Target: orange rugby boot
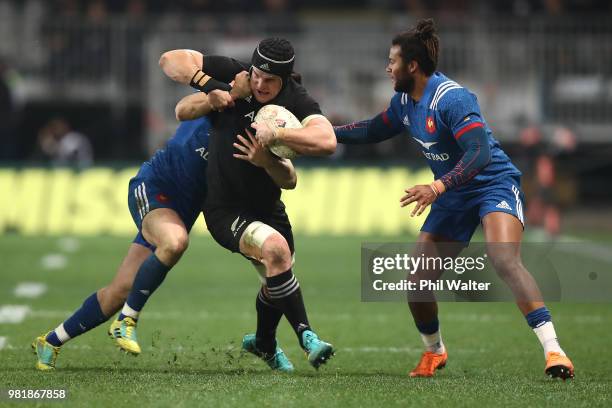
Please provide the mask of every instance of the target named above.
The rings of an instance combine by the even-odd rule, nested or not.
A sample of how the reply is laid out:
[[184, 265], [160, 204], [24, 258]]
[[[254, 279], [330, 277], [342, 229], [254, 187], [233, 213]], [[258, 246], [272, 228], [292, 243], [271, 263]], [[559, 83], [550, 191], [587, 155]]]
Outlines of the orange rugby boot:
[[445, 367], [448, 356], [446, 351], [442, 354], [438, 354], [428, 351], [427, 351], [422, 354], [421, 359], [415, 369], [410, 372], [409, 375], [411, 377], [432, 377], [436, 369], [441, 369]]
[[546, 355], [546, 362], [545, 373], [552, 378], [561, 378], [564, 380], [574, 378], [574, 368], [572, 363], [570, 359], [566, 356], [564, 356], [557, 352], [548, 352]]

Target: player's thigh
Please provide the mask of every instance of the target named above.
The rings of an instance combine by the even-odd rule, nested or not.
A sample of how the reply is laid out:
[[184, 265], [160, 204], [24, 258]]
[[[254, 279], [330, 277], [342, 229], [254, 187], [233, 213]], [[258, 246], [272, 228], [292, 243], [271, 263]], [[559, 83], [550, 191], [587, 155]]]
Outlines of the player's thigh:
[[521, 243], [523, 232], [523, 225], [519, 219], [515, 216], [505, 212], [490, 212], [483, 217], [482, 222], [485, 238], [488, 243]]
[[487, 245], [487, 254], [493, 265], [498, 273], [502, 273], [514, 270], [521, 262], [521, 256], [520, 252], [523, 230], [523, 226], [519, 219], [512, 215], [504, 212], [492, 212], [483, 217], [483, 227]]
[[[459, 255], [461, 251], [465, 248], [465, 243], [461, 241], [451, 240], [444, 236], [428, 232], [421, 231], [417, 239], [413, 252], [413, 256], [418, 257], [433, 258], [433, 259], [450, 257], [454, 258]], [[445, 270], [417, 270], [411, 277], [416, 280], [421, 279], [438, 279]]]
[[188, 231], [182, 219], [174, 209], [168, 208], [158, 208], [147, 213], [142, 222], [142, 234], [147, 241], [157, 247], [162, 247], [169, 246], [182, 252], [186, 248], [188, 241]]
[[523, 204], [523, 194], [520, 188], [520, 179], [517, 177], [505, 177], [500, 180], [486, 192], [486, 198], [480, 203], [479, 214], [482, 223], [486, 241], [489, 243], [517, 243], [521, 241], [524, 227]]

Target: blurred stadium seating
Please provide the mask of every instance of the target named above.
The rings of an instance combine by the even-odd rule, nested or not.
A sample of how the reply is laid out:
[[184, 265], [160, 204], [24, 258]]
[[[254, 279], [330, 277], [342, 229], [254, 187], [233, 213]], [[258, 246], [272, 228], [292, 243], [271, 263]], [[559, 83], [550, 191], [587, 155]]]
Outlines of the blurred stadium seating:
[[[612, 169], [612, 27], [608, 22], [612, 8], [609, 2], [557, 0], [474, 1], [366, 0], [337, 2], [273, 0], [254, 1], [230, 0], [221, 3], [204, 0], [163, 1], [73, 0], [0, 0], [0, 76], [10, 98], [1, 95], [0, 158], [10, 165], [39, 164], [38, 133], [51, 118], [64, 117], [75, 130], [90, 137], [96, 163], [121, 167], [118, 163], [136, 164], [162, 145], [176, 125], [172, 109], [179, 98], [190, 91], [165, 78], [156, 63], [162, 51], [174, 48], [190, 48], [248, 59], [255, 43], [264, 36], [279, 34], [291, 39], [297, 50], [297, 69], [303, 74], [306, 87], [319, 101], [329, 117], [339, 123], [372, 115], [385, 107], [392, 92], [384, 71], [391, 35], [412, 25], [421, 16], [435, 16], [442, 40], [440, 69], [478, 94], [486, 118], [505, 148], [527, 173], [526, 190], [535, 196], [539, 190], [534, 164], [539, 154], [552, 158], [556, 173], [556, 205], [609, 208], [612, 192], [600, 187], [608, 182]], [[340, 148], [333, 164], [356, 163], [379, 164], [423, 165], [418, 152], [406, 137], [377, 146]], [[525, 145], [523, 136], [534, 130], [539, 135], [535, 144]], [[330, 165], [329, 161], [303, 161], [309, 165]]]

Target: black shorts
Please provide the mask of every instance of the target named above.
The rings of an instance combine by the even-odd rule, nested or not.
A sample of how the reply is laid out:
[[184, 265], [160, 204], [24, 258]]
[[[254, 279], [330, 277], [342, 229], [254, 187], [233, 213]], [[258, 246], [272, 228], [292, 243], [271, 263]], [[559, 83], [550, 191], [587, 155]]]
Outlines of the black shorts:
[[225, 248], [233, 252], [240, 252], [239, 247], [239, 241], [246, 228], [253, 222], [258, 221], [263, 223], [273, 228], [281, 234], [286, 240], [292, 254], [294, 253], [294, 242], [291, 225], [282, 203], [276, 207], [271, 213], [260, 213], [256, 211], [233, 207], [222, 207], [208, 208], [203, 211], [207, 227], [215, 241]]

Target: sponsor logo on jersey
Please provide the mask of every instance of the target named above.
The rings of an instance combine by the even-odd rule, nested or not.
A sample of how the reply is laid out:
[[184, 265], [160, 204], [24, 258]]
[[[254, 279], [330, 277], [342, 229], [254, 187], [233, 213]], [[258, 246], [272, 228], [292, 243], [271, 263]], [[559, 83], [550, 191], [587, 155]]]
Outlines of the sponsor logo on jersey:
[[433, 133], [436, 131], [435, 122], [433, 118], [434, 117], [427, 117], [426, 122], [426, 129], [428, 133]]
[[408, 116], [409, 115], [405, 115], [403, 119], [403, 124], [406, 126], [410, 126], [410, 122]]
[[208, 157], [209, 153], [207, 149], [208, 148], [202, 147], [195, 149], [195, 152], [199, 153], [200, 157], [204, 159], [204, 160], [208, 160]]
[[427, 159], [434, 161], [444, 161], [449, 160], [450, 157], [448, 153], [433, 153], [422, 151], [422, 152]]
[[245, 100], [247, 103], [251, 103], [252, 95], [249, 95], [249, 96], [245, 98]]
[[501, 209], [512, 210], [508, 203], [504, 200], [502, 201], [496, 205], [496, 207]]
[[428, 150], [430, 149], [430, 147], [438, 143], [439, 142], [424, 142], [417, 138], [413, 137], [413, 139], [417, 141], [422, 147]]

